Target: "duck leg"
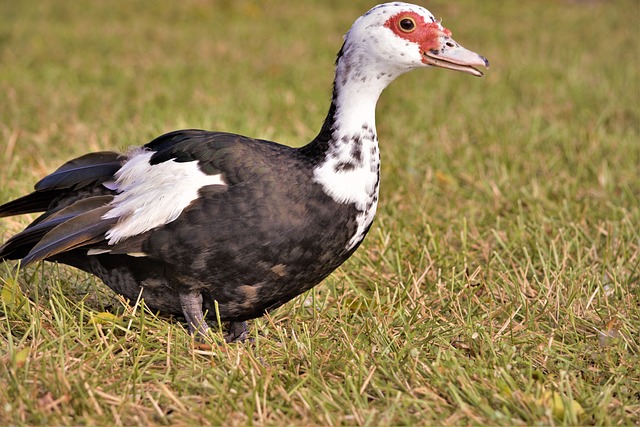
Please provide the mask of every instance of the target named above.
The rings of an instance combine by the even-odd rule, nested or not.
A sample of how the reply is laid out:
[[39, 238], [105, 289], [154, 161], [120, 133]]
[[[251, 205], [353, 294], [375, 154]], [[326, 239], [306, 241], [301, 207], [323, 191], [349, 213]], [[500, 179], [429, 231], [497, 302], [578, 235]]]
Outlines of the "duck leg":
[[226, 342], [229, 343], [237, 341], [239, 342], [243, 342], [249, 339], [249, 332], [246, 321], [239, 322], [235, 321], [232, 321], [228, 323], [227, 332], [224, 337]]
[[204, 319], [203, 311], [202, 310], [203, 298], [201, 293], [196, 291], [186, 293], [179, 293], [179, 299], [181, 308], [187, 322], [189, 333], [193, 335], [197, 332], [201, 337], [207, 336], [208, 326]]
[[[193, 335], [197, 334], [203, 337], [207, 335], [209, 329], [204, 317], [202, 309], [203, 298], [200, 292], [195, 291], [187, 293], [179, 293], [179, 299], [183, 313], [187, 322], [189, 333]], [[249, 331], [246, 322], [237, 322], [233, 321], [229, 323], [224, 339], [227, 343], [236, 342], [243, 342], [249, 339]]]

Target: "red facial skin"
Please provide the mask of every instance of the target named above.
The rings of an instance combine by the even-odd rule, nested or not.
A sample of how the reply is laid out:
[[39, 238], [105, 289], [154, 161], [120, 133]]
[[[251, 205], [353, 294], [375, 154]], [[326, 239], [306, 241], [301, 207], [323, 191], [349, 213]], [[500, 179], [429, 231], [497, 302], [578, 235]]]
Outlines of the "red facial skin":
[[[416, 43], [420, 46], [421, 54], [433, 50], [440, 51], [440, 36], [452, 37], [451, 31], [442, 27], [437, 23], [433, 22], [426, 22], [422, 16], [414, 12], [407, 11], [397, 14], [387, 20], [385, 27], [389, 28], [398, 36], [408, 41]], [[414, 28], [408, 31], [404, 30], [400, 25], [401, 20], [409, 18], [415, 22]]]

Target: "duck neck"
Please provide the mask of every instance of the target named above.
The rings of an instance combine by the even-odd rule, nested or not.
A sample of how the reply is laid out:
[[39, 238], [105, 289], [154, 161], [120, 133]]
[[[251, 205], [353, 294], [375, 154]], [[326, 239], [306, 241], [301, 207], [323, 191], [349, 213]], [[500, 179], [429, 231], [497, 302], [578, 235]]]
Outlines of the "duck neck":
[[313, 151], [316, 159], [323, 159], [328, 153], [338, 151], [347, 151], [345, 145], [353, 138], [357, 140], [360, 136], [365, 139], [375, 140], [376, 133], [375, 120], [375, 110], [377, 102], [382, 92], [396, 76], [382, 71], [376, 71], [375, 61], [367, 60], [366, 56], [351, 48], [346, 42], [338, 54], [336, 62], [336, 68], [331, 105], [322, 127], [315, 139], [302, 149]]
[[378, 99], [382, 92], [395, 76], [377, 69], [375, 62], [368, 60], [365, 53], [350, 49], [345, 44], [338, 55], [331, 106], [321, 130], [315, 139], [300, 150], [314, 160], [314, 179], [335, 202], [353, 204], [358, 212], [358, 229], [348, 245], [348, 249], [354, 248], [364, 237], [373, 219], [378, 201], [380, 158], [375, 123], [375, 110]]

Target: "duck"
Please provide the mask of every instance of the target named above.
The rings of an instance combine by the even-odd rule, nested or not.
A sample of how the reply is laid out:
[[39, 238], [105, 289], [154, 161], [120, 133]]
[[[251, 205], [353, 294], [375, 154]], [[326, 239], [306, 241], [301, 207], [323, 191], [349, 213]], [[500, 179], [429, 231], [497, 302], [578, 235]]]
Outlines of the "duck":
[[0, 217], [36, 213], [42, 213], [22, 231], [9, 238], [0, 248], [0, 261], [20, 260], [19, 267], [42, 261], [63, 263], [94, 275], [116, 293], [133, 302], [141, 298], [151, 310], [185, 319], [189, 334], [206, 337], [212, 330], [208, 322], [224, 322], [227, 326], [224, 338], [227, 342], [247, 340], [249, 333], [246, 321], [259, 318], [320, 283], [356, 251], [372, 225], [378, 203], [380, 180], [380, 155], [375, 119], [376, 104], [383, 90], [400, 75], [418, 68], [442, 68], [482, 77], [489, 60], [455, 42], [450, 31], [425, 7], [399, 2], [379, 4], [357, 19], [347, 32], [336, 58], [331, 104], [316, 138], [298, 147], [226, 132], [191, 129], [172, 131], [124, 153], [109, 151], [95, 152], [70, 160], [35, 184], [33, 192], [0, 206]]

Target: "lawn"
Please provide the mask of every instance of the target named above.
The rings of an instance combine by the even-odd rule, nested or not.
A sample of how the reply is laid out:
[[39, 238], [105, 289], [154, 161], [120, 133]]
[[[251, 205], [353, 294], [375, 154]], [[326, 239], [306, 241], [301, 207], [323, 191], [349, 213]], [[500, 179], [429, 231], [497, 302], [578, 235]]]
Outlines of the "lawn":
[[[395, 81], [379, 101], [377, 122], [382, 154], [381, 204], [372, 230], [356, 254], [318, 287], [250, 325], [253, 343], [205, 346], [193, 342], [181, 321], [151, 314], [140, 301], [129, 307], [96, 279], [63, 265], [41, 264], [16, 272], [13, 263], [0, 264], [0, 425], [565, 425], [638, 425], [640, 419], [640, 5], [636, 0], [594, 1], [545, 0], [515, 1], [434, 0], [426, 4], [461, 44], [488, 57], [492, 66], [483, 79], [439, 69], [415, 71]], [[283, 3], [239, 1], [115, 2], [28, 0], [0, 4], [0, 203], [27, 193], [38, 179], [75, 155], [142, 144], [164, 132], [185, 127], [224, 130], [300, 146], [314, 137], [327, 111], [335, 54], [351, 23], [375, 3], [301, 0]], [[27, 216], [0, 220], [0, 243], [29, 223]]]

